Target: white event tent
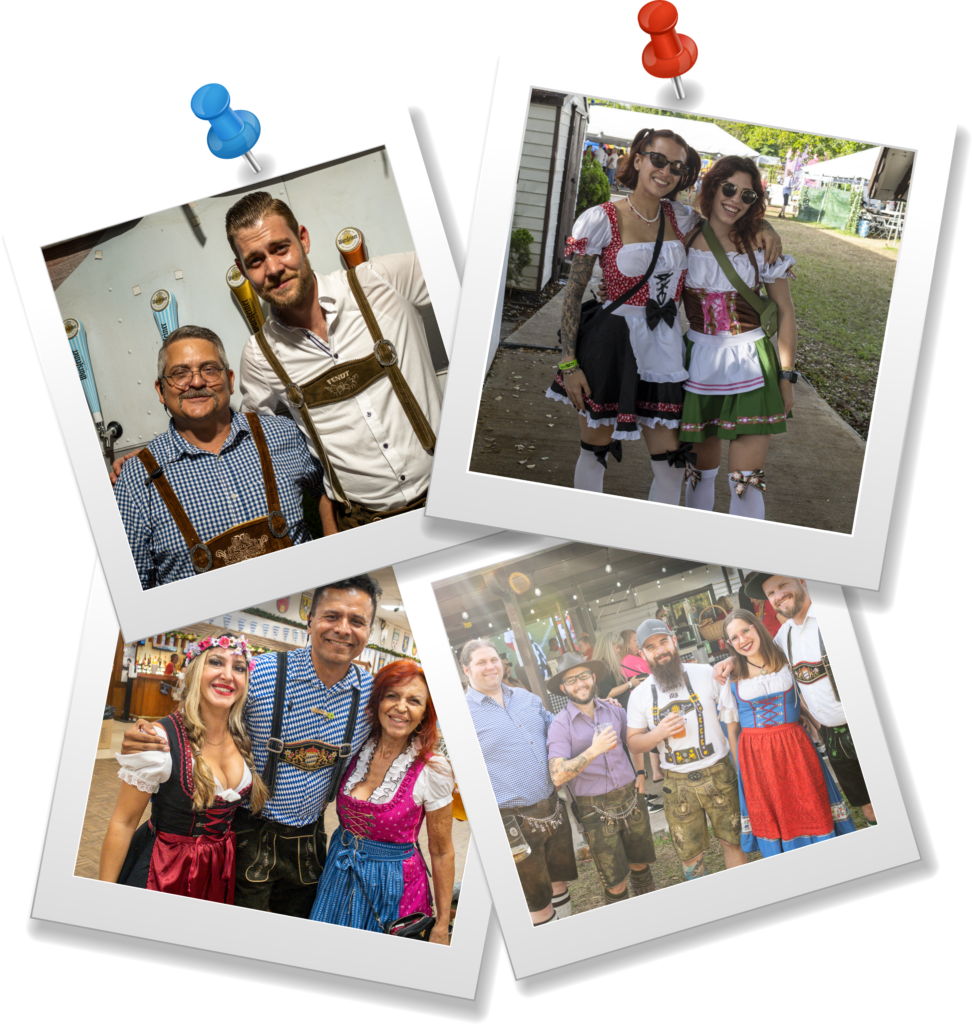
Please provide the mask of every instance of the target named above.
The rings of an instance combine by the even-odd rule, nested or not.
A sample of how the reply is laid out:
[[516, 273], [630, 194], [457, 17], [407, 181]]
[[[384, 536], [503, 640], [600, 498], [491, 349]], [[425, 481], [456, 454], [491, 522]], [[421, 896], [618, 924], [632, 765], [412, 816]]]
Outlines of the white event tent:
[[881, 147], [875, 147], [803, 167], [803, 176], [812, 180], [824, 178], [846, 181], [869, 180], [873, 172]]
[[736, 155], [756, 158], [760, 154], [714, 124], [675, 116], [651, 115], [625, 109], [610, 107], [595, 104], [590, 107], [588, 118], [587, 139], [596, 142], [627, 147], [639, 130], [647, 127], [669, 129], [680, 135], [702, 155], [716, 157], [727, 155]]

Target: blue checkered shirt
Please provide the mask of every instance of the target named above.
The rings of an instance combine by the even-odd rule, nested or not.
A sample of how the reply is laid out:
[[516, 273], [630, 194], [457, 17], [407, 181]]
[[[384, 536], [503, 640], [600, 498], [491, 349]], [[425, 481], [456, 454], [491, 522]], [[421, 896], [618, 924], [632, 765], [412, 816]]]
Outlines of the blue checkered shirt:
[[[372, 728], [365, 713], [372, 687], [372, 675], [363, 669], [352, 664], [343, 679], [328, 688], [319, 679], [313, 666], [309, 647], [289, 652], [281, 739], [286, 743], [317, 740], [336, 745], [342, 743], [350, 709], [353, 688], [361, 688], [356, 727], [351, 738], [352, 756], [360, 749]], [[314, 822], [320, 815], [334, 769], [329, 767], [309, 772], [292, 766], [278, 759], [274, 796], [263, 808], [263, 816], [286, 825], [301, 826]], [[250, 677], [244, 721], [252, 742], [255, 767], [261, 774], [267, 759], [267, 742], [270, 738], [278, 657], [272, 653], [258, 657]], [[333, 714], [333, 719], [313, 712], [314, 707]]]
[[548, 767], [546, 737], [548, 728], [554, 717], [545, 707], [538, 696], [529, 691], [501, 684], [505, 707], [470, 686], [466, 692], [466, 698], [497, 803], [502, 809], [534, 805], [547, 798], [554, 790]]
[[[166, 476], [195, 530], [204, 542], [239, 524], [267, 515], [268, 508], [258, 452], [244, 414], [234, 412], [230, 433], [218, 454], [204, 451], [189, 443], [170, 422], [169, 429], [147, 445]], [[189, 548], [154, 484], [147, 487], [145, 466], [134, 457], [126, 462], [113, 490], [143, 589], [196, 575]], [[289, 417], [260, 416], [271, 457], [281, 505], [294, 545], [313, 539], [303, 517], [302, 488], [318, 496], [324, 492], [322, 466], [311, 455], [302, 434]]]

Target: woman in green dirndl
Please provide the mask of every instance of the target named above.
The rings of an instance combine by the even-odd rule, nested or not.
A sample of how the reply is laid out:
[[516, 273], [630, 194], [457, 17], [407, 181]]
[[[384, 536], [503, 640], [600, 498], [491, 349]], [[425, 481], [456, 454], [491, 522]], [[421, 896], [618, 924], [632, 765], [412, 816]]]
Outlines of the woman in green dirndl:
[[[688, 266], [683, 298], [690, 326], [685, 339], [688, 371], [679, 440], [694, 442], [698, 463], [686, 470], [686, 505], [711, 511], [724, 440], [729, 440], [730, 514], [763, 520], [764, 466], [772, 434], [784, 433], [793, 402], [796, 323], [787, 277], [792, 277], [793, 257], [784, 255], [769, 265], [757, 245], [755, 226], [761, 224], [766, 208], [765, 195], [756, 166], [750, 159], [730, 156], [718, 160], [704, 177], [698, 201], [699, 213], [708, 220], [708, 231], [701, 226], [688, 237]], [[759, 321], [767, 298], [759, 293], [761, 284], [777, 307], [779, 356]], [[739, 284], [758, 301], [751, 303], [740, 293]]]

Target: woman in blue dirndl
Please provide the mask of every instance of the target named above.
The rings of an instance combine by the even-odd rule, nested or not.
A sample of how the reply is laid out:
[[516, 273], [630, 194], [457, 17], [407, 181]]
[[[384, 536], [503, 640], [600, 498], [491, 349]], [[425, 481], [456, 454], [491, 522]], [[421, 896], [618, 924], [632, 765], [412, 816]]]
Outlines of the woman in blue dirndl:
[[742, 826], [741, 847], [746, 852], [758, 852], [767, 857], [832, 838], [856, 830], [842, 795], [800, 722], [799, 696], [785, 656], [773, 641], [765, 627], [748, 611], [736, 610], [724, 622], [724, 635], [732, 650], [733, 669], [719, 701], [722, 720], [728, 723], [730, 747], [737, 765]]

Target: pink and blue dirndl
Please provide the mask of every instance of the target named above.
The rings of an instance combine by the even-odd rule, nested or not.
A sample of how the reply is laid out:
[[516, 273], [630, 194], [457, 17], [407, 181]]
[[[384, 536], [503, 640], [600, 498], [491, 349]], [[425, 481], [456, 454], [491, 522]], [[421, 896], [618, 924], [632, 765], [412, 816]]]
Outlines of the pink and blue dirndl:
[[340, 825], [330, 839], [325, 865], [310, 919], [372, 931], [383, 931], [374, 914], [380, 918], [383, 925], [415, 912], [431, 914], [431, 903], [426, 866], [416, 844], [425, 814], [425, 806], [416, 806], [412, 793], [419, 775], [427, 765], [417, 758], [410, 766], [393, 797], [386, 803], [374, 803], [345, 795], [346, 781], [357, 765], [357, 754], [350, 763], [340, 787], [336, 803]]

